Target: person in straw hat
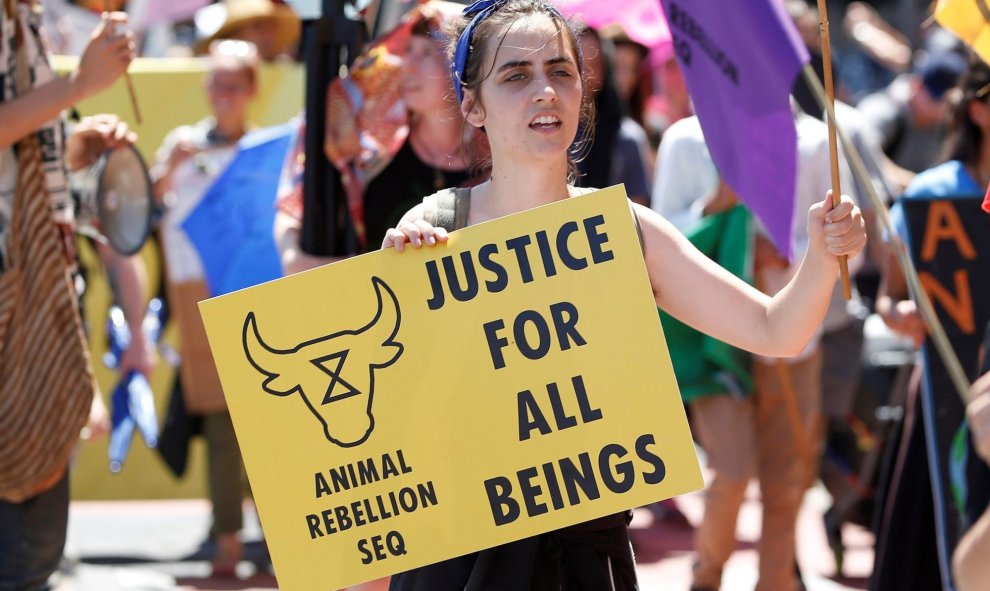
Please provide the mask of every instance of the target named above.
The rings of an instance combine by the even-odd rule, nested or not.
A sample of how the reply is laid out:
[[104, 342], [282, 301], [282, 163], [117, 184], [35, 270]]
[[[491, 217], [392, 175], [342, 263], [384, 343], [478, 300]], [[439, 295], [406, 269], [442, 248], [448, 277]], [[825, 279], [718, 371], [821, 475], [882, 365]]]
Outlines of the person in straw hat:
[[[227, 0], [221, 4], [225, 9], [225, 17], [222, 24], [211, 34], [196, 45], [196, 52], [204, 55], [212, 41], [223, 39], [236, 39], [250, 42], [257, 46], [259, 57], [267, 63], [291, 55], [299, 41], [301, 33], [301, 21], [297, 13], [285, 3], [271, 0]], [[204, 9], [214, 9], [210, 6]]]
[[205, 80], [204, 89], [212, 114], [195, 124], [179, 126], [167, 135], [157, 153], [157, 162], [152, 170], [156, 194], [166, 207], [160, 228], [160, 237], [165, 264], [165, 283], [172, 316], [176, 321], [181, 343], [181, 360], [178, 377], [187, 411], [201, 419], [209, 459], [207, 469], [212, 518], [209, 543], [215, 547], [212, 562], [212, 577], [217, 578], [237, 578], [236, 567], [245, 554], [240, 536], [243, 525], [244, 476], [240, 452], [202, 322], [196, 308], [197, 302], [209, 296], [202, 262], [181, 226], [184, 220], [201, 202], [218, 177], [238, 154], [238, 141], [253, 128], [248, 118], [248, 109], [257, 92], [258, 50], [253, 44], [239, 40], [223, 39], [209, 44], [210, 68]]

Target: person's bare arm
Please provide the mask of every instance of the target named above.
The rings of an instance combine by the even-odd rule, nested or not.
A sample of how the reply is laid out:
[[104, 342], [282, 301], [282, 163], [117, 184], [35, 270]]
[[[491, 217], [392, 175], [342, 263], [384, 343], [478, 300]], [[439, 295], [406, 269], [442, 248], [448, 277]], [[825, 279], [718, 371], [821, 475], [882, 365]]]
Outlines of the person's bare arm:
[[128, 347], [122, 354], [118, 368], [122, 375], [133, 368], [149, 378], [157, 360], [154, 345], [148, 341], [143, 329], [148, 288], [147, 273], [144, 263], [140, 255], [126, 256], [116, 252], [107, 245], [99, 244], [97, 250], [105, 266], [114, 279], [114, 283], [117, 288], [117, 300], [123, 312], [131, 337]]
[[903, 34], [886, 22], [873, 7], [863, 2], [853, 2], [847, 7], [843, 22], [843, 26], [848, 34], [855, 40], [860, 47], [876, 61], [894, 72], [905, 72], [909, 68], [912, 55], [910, 44]]
[[703, 332], [733, 345], [761, 355], [779, 357], [796, 355], [803, 349], [824, 317], [838, 273], [837, 255], [854, 255], [862, 249], [866, 240], [861, 216], [848, 197], [843, 197], [843, 202], [830, 211], [820, 202], [809, 211], [809, 248], [793, 279], [772, 298], [763, 294], [719, 266], [701, 253], [667, 221], [651, 210], [637, 208], [644, 235], [646, 262], [658, 305], [673, 316]]
[[926, 334], [926, 329], [914, 301], [909, 298], [907, 283], [893, 249], [897, 247], [887, 243], [887, 251], [881, 274], [876, 303], [877, 312], [891, 330], [914, 340], [916, 345], [920, 345]]
[[131, 131], [128, 125], [113, 114], [99, 114], [83, 118], [71, 131], [66, 143], [65, 156], [66, 165], [70, 171], [75, 171], [92, 164], [106, 151], [133, 144], [138, 140], [135, 133]]
[[[106, 244], [98, 243], [96, 249], [117, 290], [116, 295], [125, 317], [132, 337], [129, 345], [122, 355], [118, 369], [122, 374], [133, 368], [148, 377], [157, 361], [154, 349], [144, 336], [143, 325], [148, 288], [147, 273], [140, 255], [126, 256], [116, 252]], [[137, 138], [127, 125], [114, 115], [96, 115], [82, 120], [67, 139], [66, 150], [66, 162], [70, 170], [76, 170], [91, 164], [93, 160], [106, 151], [135, 143]]]
[[898, 194], [903, 192], [907, 188], [917, 175], [916, 173], [900, 166], [893, 162], [890, 158], [884, 155], [882, 164], [884, 172], [890, 180], [895, 190]]
[[[794, 278], [773, 298], [761, 293], [719, 266], [701, 253], [663, 217], [651, 210], [638, 205], [634, 206], [642, 227], [646, 262], [657, 303], [669, 313], [697, 329], [736, 346], [762, 355], [782, 357], [796, 355], [803, 349], [824, 317], [838, 273], [837, 254], [854, 255], [862, 249], [866, 240], [862, 217], [848, 197], [843, 197], [843, 202], [833, 210], [826, 210], [824, 204], [817, 204], [809, 213], [809, 249]], [[407, 243], [415, 248], [446, 242], [448, 235], [444, 228], [434, 227], [424, 220], [424, 206], [420, 204], [409, 211], [394, 229], [387, 230], [382, 249], [394, 248], [401, 253]]]
[[314, 268], [340, 260], [347, 257], [325, 257], [308, 254], [300, 248], [300, 225], [298, 221], [286, 213], [280, 211], [276, 213], [273, 231], [277, 248], [280, 254], [284, 274], [289, 275]]
[[[102, 114], [85, 118], [76, 125], [66, 140], [65, 158], [67, 167], [71, 170], [77, 170], [89, 165], [104, 151], [120, 146], [133, 144], [138, 137], [116, 115]], [[125, 258], [103, 245], [98, 245], [97, 250], [109, 270], [116, 270], [127, 294], [140, 294], [139, 299], [143, 301], [146, 283], [143, 279], [144, 267], [137, 268], [138, 261], [121, 263], [120, 269], [116, 265], [119, 259]], [[110, 431], [109, 415], [100, 388], [96, 386], [87, 423], [81, 434], [82, 439], [98, 439]], [[149, 351], [142, 336], [132, 340], [133, 351], [129, 357], [136, 360], [133, 365], [147, 375], [156, 360], [153, 351]], [[138, 335], [143, 335], [138, 319]], [[129, 321], [131, 331], [135, 330], [134, 323]]]
[[82, 429], [80, 433], [80, 438], [87, 441], [97, 440], [100, 439], [109, 433], [111, 428], [109, 412], [105, 403], [100, 388], [96, 387], [94, 390], [94, 395], [86, 424]]
[[990, 563], [987, 559], [990, 554], [990, 511], [986, 511], [974, 524], [961, 539], [953, 554], [953, 569], [958, 591], [980, 591], [985, 589], [985, 583], [990, 577]]
[[60, 77], [37, 87], [11, 100], [0, 103], [0, 148], [5, 148], [13, 145], [22, 138], [58, 116], [62, 111], [76, 103], [106, 88], [125, 72], [134, 54], [133, 40], [130, 32], [119, 35], [114, 34], [114, 28], [126, 24], [127, 14], [116, 12], [107, 14], [94, 31], [82, 55], [78, 68], [68, 76]]
[[165, 196], [172, 188], [173, 177], [178, 167], [187, 160], [197, 154], [200, 150], [186, 140], [181, 139], [174, 142], [168, 150], [168, 156], [163, 161], [158, 163], [152, 168], [153, 188], [154, 198], [160, 202], [165, 202]]

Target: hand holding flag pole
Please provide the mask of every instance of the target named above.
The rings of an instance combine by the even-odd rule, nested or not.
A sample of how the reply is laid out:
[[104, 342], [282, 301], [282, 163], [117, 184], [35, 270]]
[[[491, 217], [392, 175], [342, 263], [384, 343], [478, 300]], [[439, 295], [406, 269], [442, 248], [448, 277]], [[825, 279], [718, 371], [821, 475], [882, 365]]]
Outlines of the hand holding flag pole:
[[[830, 107], [827, 120], [828, 128], [832, 185], [832, 205], [837, 206], [841, 200], [841, 192], [836, 130], [836, 123], [832, 113], [834, 109], [834, 87], [832, 70], [829, 25], [826, 2], [825, 0], [818, 0], [818, 7], [820, 15], [820, 30], [822, 42], [822, 54], [824, 69], [825, 87]], [[839, 259], [840, 271], [844, 298], [848, 301], [852, 298], [851, 283], [848, 268], [848, 259], [847, 255], [841, 255]]]
[[[835, 126], [853, 173], [865, 191], [881, 225], [891, 240], [891, 247], [903, 272], [913, 298], [923, 319], [935, 349], [940, 356], [959, 397], [968, 405], [971, 392], [966, 374], [923, 286], [905, 245], [899, 237], [888, 214], [887, 205], [879, 196], [858, 150], [841, 127]], [[836, 120], [833, 102], [829, 102], [825, 90], [811, 66], [806, 66], [803, 71], [804, 77], [831, 122]]]
[[[892, 249], [904, 274], [935, 349], [940, 356], [959, 397], [966, 405], [970, 402], [971, 392], [966, 374], [923, 286], [905, 245], [899, 238], [890, 220], [885, 203], [878, 196], [860, 155], [845, 133], [838, 129], [849, 163], [871, 202], [881, 224], [891, 238]], [[936, 20], [970, 43], [977, 52], [986, 59], [990, 58], [990, 42], [986, 35], [980, 35], [980, 20], [976, 13], [978, 9], [984, 16], [983, 22], [988, 22], [986, 0], [968, 3], [963, 0], [942, 0], [936, 7]], [[814, 72], [808, 67], [804, 67], [804, 76], [827, 114], [830, 134], [837, 129], [834, 108], [834, 92], [831, 82], [831, 65], [826, 13], [823, 0], [818, 1], [823, 23], [823, 51], [826, 81], [828, 92], [822, 86]]]

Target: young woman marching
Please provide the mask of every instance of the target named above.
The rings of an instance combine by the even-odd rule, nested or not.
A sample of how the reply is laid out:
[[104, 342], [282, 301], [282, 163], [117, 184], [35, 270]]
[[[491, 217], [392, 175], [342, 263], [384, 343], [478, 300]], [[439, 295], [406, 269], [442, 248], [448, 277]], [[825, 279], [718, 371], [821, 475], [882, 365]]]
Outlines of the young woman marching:
[[[558, 11], [545, 0], [483, 0], [468, 7], [453, 29], [451, 50], [455, 88], [467, 124], [483, 129], [491, 146], [491, 178], [470, 191], [465, 225], [472, 225], [585, 193], [572, 186], [574, 166], [568, 156], [580, 123], [589, 116], [582, 84], [582, 63], [574, 32]], [[701, 254], [665, 220], [647, 207], [631, 206], [642, 232], [643, 252], [657, 304], [687, 324], [738, 347], [769, 356], [797, 355], [824, 317], [838, 269], [837, 255], [855, 255], [867, 241], [859, 211], [846, 196], [833, 208], [828, 199], [812, 208], [808, 216], [809, 249], [794, 279], [772, 299], [732, 276]], [[634, 563], [626, 532], [625, 514], [618, 514], [393, 576], [391, 589], [403, 591], [506, 590], [629, 590], [637, 588]], [[381, 247], [402, 251], [407, 243], [415, 247], [447, 241], [447, 231], [435, 225], [435, 195], [407, 213], [397, 227], [389, 230]]]

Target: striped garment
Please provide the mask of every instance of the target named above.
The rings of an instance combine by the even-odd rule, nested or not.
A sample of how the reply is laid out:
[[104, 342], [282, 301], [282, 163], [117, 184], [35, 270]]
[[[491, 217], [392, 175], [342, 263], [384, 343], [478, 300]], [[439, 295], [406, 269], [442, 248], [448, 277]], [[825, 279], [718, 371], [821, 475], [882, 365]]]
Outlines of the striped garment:
[[[53, 218], [49, 191], [46, 185], [46, 167], [51, 155], [43, 153], [43, 144], [38, 134], [32, 133], [18, 142], [13, 151], [16, 156], [16, 180], [11, 207], [3, 272], [0, 276], [0, 499], [19, 503], [55, 485], [64, 472], [72, 449], [87, 418], [94, 394], [95, 384], [65, 255], [63, 240]], [[12, 44], [17, 50], [19, 63], [17, 89], [23, 92], [30, 84], [24, 68], [25, 59], [24, 44]], [[3, 16], [10, 14], [12, 8], [10, 0], [5, 0]]]
[[64, 260], [60, 235], [52, 219], [45, 190], [40, 153], [35, 135], [30, 135], [18, 145], [19, 165], [17, 190], [8, 251], [8, 268], [0, 277], [0, 498], [14, 502], [29, 498], [55, 484], [64, 472], [71, 451], [87, 418], [94, 394], [95, 385], [72, 284]]

